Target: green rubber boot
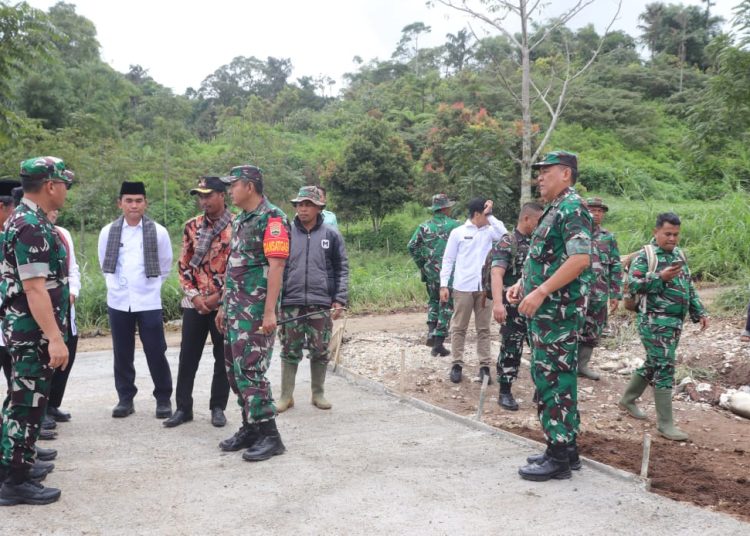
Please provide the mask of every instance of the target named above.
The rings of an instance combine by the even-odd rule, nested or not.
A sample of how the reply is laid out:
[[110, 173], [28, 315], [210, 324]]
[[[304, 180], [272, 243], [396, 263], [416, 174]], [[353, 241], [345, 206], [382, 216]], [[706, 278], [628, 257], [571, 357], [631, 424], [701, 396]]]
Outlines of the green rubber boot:
[[298, 367], [298, 364], [293, 364], [282, 361], [282, 370], [281, 397], [276, 403], [277, 412], [281, 413], [293, 407], [294, 405], [293, 393], [295, 385], [295, 380]]
[[674, 425], [672, 406], [672, 389], [655, 389], [654, 394], [657, 416], [657, 428], [661, 435], [666, 438], [675, 441], [687, 441], [688, 435]]
[[592, 346], [584, 345], [579, 345], [578, 354], [578, 375], [593, 380], [600, 380], [600, 374], [587, 367], [589, 363], [594, 349]]
[[332, 407], [331, 403], [327, 401], [324, 395], [324, 386], [327, 369], [327, 362], [311, 360], [310, 366], [311, 368], [312, 404], [320, 409], [328, 410]]
[[638, 407], [635, 403], [636, 399], [642, 395], [648, 385], [648, 381], [640, 375], [634, 373], [626, 390], [622, 397], [618, 403], [619, 407], [628, 412], [629, 415], [636, 419], [645, 420], [647, 417]]

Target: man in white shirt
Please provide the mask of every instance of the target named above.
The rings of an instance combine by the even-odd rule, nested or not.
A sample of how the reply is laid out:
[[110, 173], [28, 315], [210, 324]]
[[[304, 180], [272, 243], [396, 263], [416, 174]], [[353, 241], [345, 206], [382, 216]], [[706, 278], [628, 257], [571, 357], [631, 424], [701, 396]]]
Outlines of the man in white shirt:
[[483, 300], [481, 273], [486, 257], [494, 242], [500, 239], [507, 231], [503, 223], [492, 216], [493, 201], [482, 198], [474, 198], [468, 204], [469, 219], [462, 225], [451, 231], [442, 260], [440, 276], [440, 302], [448, 301], [450, 294], [448, 283], [453, 273], [452, 292], [454, 310], [451, 322], [451, 350], [453, 357], [453, 364], [450, 375], [451, 382], [457, 383], [461, 382], [466, 332], [473, 311], [477, 336], [477, 353], [480, 364], [480, 379], [490, 375], [490, 330], [492, 307], [492, 300]]
[[171, 416], [172, 377], [165, 353], [167, 347], [164, 332], [161, 297], [161, 287], [171, 268], [172, 260], [172, 247], [167, 230], [144, 215], [147, 207], [144, 183], [124, 181], [121, 187], [118, 205], [124, 215], [103, 228], [100, 233], [98, 245], [99, 260], [106, 279], [108, 312], [113, 342], [115, 384], [119, 399], [111, 415], [117, 418], [126, 417], [134, 412], [133, 399], [136, 393], [134, 359], [136, 324], [154, 385], [153, 395], [156, 399], [156, 418], [163, 419]]

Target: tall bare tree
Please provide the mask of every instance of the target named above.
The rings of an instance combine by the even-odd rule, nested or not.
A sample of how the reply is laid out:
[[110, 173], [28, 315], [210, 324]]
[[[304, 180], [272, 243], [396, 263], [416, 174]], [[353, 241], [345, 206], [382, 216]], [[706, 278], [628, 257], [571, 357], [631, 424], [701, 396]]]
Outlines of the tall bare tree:
[[[544, 78], [535, 76], [530, 59], [532, 52], [596, 0], [579, 0], [570, 8], [550, 21], [541, 32], [534, 32], [534, 22], [538, 19], [545, 4], [540, 0], [431, 0], [428, 5], [438, 3], [468, 15], [476, 21], [503, 35], [515, 50], [514, 59], [518, 64], [521, 75], [520, 86], [501, 70], [496, 70], [499, 80], [517, 103], [521, 116], [521, 155], [511, 155], [521, 168], [521, 204], [531, 200], [531, 165], [539, 156], [557, 125], [569, 97], [569, 90], [572, 83], [579, 78], [592, 66], [602, 47], [604, 40], [620, 11], [621, 0], [617, 3], [617, 9], [598, 44], [582, 62], [574, 63], [566, 42], [564, 53], [564, 64], [560, 72], [554, 71]], [[546, 130], [535, 131], [535, 125], [542, 122], [534, 120], [532, 104], [537, 101], [541, 102], [548, 115]], [[511, 31], [508, 21], [512, 16], [521, 28], [517, 34]]]

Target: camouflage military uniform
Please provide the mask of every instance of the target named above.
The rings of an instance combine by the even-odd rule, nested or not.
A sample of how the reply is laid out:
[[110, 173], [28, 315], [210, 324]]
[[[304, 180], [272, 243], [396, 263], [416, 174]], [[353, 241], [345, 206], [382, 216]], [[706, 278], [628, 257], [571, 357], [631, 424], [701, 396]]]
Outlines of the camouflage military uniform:
[[451, 231], [460, 225], [460, 223], [440, 212], [436, 212], [431, 219], [423, 223], [417, 228], [408, 244], [408, 250], [420, 270], [422, 281], [425, 282], [428, 296], [428, 312], [427, 323], [436, 325], [431, 335], [444, 337], [448, 335], [449, 324], [453, 311], [453, 303], [451, 299], [444, 303], [439, 301], [440, 281], [440, 269], [443, 255], [447, 241]]
[[23, 280], [44, 276], [59, 330], [65, 337], [68, 332], [67, 326], [69, 295], [66, 250], [53, 225], [42, 210], [33, 202], [24, 198], [6, 224], [0, 289], [3, 299], [0, 309], [4, 337], [11, 355], [13, 366], [11, 385], [10, 403], [3, 413], [2, 457], [1, 464], [7, 468], [24, 471], [33, 463], [35, 443], [38, 438], [54, 369], [49, 366], [48, 340], [33, 317], [23, 287]]
[[635, 371], [658, 389], [672, 389], [674, 380], [675, 351], [680, 338], [684, 318], [688, 313], [693, 322], [698, 322], [700, 318], [707, 315], [692, 283], [689, 268], [685, 265], [679, 275], [669, 282], [663, 282], [658, 273], [668, 267], [671, 263], [682, 259], [678, 246], [671, 253], [662, 249], [652, 240], [657, 259], [657, 264], [654, 272], [649, 272], [646, 253], [642, 250], [632, 262], [629, 273], [629, 290], [634, 293], [645, 294], [645, 312], [640, 304], [637, 315], [639, 335], [646, 351], [646, 359], [644, 365]]
[[[587, 271], [579, 277], [546, 298], [533, 317], [528, 320], [532, 350], [531, 372], [538, 394], [537, 408], [540, 421], [548, 444], [570, 444], [575, 441], [580, 420], [577, 405], [577, 357], [578, 337], [583, 326], [590, 276]], [[590, 214], [573, 188], [566, 188], [545, 209], [538, 226], [532, 234], [529, 252], [524, 265], [523, 276], [524, 295], [528, 295], [552, 276], [571, 255], [591, 253], [592, 221]]]
[[592, 259], [591, 268], [594, 279], [589, 294], [584, 327], [580, 339], [580, 343], [594, 348], [598, 345], [599, 339], [608, 319], [608, 302], [612, 299], [622, 300], [622, 267], [619, 250], [614, 235], [605, 229], [598, 227], [594, 229], [592, 245]]
[[[504, 294], [502, 298], [508, 316], [500, 329], [501, 345], [497, 361], [497, 381], [502, 385], [510, 385], [517, 378], [522, 354], [524, 340], [527, 336], [527, 326], [526, 319], [518, 311], [518, 305], [509, 304]], [[497, 267], [504, 268], [503, 285], [504, 289], [510, 288], [520, 279], [525, 259], [529, 250], [530, 238], [516, 229], [512, 233], [508, 233], [493, 245], [491, 267]]]
[[269, 383], [266, 374], [272, 355], [275, 333], [267, 335], [258, 332], [262, 325], [267, 286], [268, 257], [287, 258], [289, 250], [288, 231], [288, 221], [283, 211], [272, 204], [264, 197], [259, 206], [251, 212], [244, 211], [232, 222], [232, 235], [226, 274], [224, 302], [225, 336], [225, 358], [230, 386], [238, 396], [238, 402], [242, 409], [244, 419], [253, 422], [260, 422], [275, 418], [276, 412]]

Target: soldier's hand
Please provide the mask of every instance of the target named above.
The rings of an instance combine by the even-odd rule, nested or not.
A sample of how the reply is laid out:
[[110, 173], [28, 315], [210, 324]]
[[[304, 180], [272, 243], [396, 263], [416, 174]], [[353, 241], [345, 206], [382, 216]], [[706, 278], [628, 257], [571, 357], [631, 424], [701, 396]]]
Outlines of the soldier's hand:
[[534, 316], [536, 312], [545, 300], [546, 296], [542, 291], [537, 288], [525, 297], [521, 301], [518, 309], [520, 313], [530, 318]]
[[271, 335], [277, 327], [277, 320], [275, 312], [271, 311], [272, 312], [264, 312], [262, 323], [262, 330], [265, 335]]
[[700, 323], [700, 332], [702, 332], [706, 330], [707, 329], [709, 325], [709, 321], [708, 317], [704, 316], [702, 317], [701, 317], [699, 321]]
[[682, 269], [682, 266], [675, 266], [671, 265], [659, 272], [659, 276], [664, 282], [668, 282], [675, 278], [675, 277], [679, 275]]
[[450, 297], [449, 290], [447, 287], [441, 287], [440, 290], [439, 299], [441, 303], [447, 303]]
[[493, 315], [495, 319], [498, 323], [502, 323], [506, 320], [507, 316], [507, 311], [504, 304], [503, 304], [502, 300], [495, 300], [493, 306]]
[[520, 282], [507, 289], [506, 293], [506, 297], [511, 304], [516, 304], [520, 303], [522, 298]]
[[69, 358], [68, 348], [62, 338], [61, 336], [49, 342], [48, 350], [50, 358], [49, 363], [50, 367], [55, 368], [59, 368], [64, 371], [67, 366]]
[[609, 303], [610, 309], [610, 314], [614, 314], [618, 308], [619, 304], [619, 300], [617, 299], [610, 299]]
[[339, 319], [343, 310], [343, 305], [337, 302], [333, 302], [331, 308], [335, 310], [333, 311], [332, 315], [332, 319], [335, 320]]
[[217, 329], [220, 333], [225, 334], [224, 311], [224, 309], [220, 307], [215, 318], [215, 322]]

